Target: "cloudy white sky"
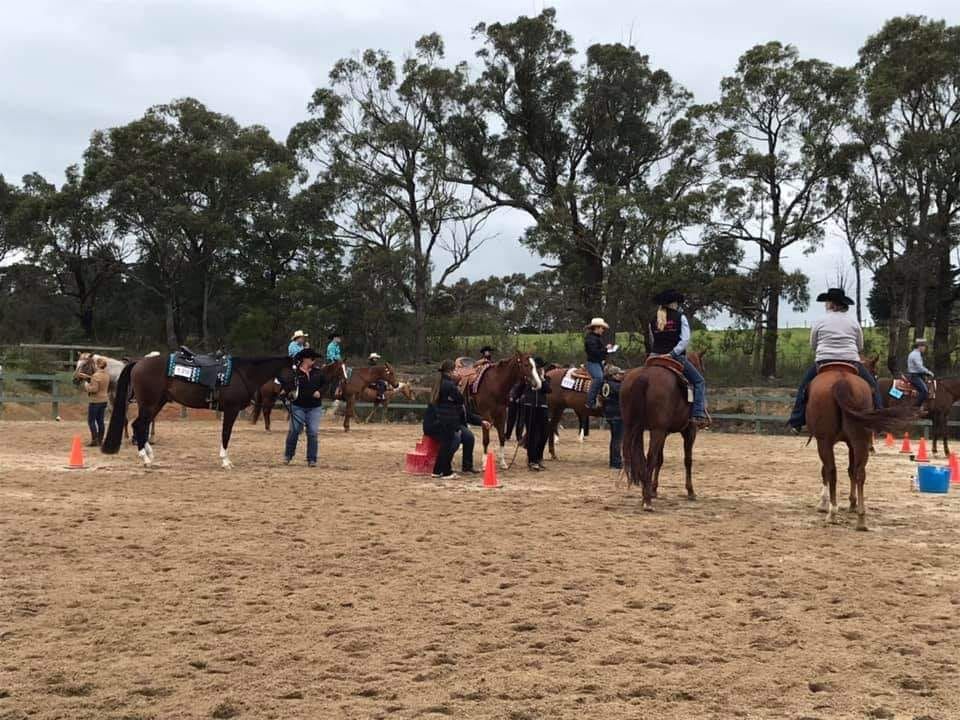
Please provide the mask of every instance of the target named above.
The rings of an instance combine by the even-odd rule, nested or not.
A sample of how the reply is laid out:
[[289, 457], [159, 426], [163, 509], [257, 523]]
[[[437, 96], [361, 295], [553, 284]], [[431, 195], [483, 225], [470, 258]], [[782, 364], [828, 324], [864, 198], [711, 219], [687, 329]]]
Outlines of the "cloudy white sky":
[[[422, 33], [438, 31], [445, 39], [450, 60], [471, 59], [477, 47], [469, 30], [480, 21], [506, 21], [541, 10], [542, 0], [489, 0], [480, 3], [431, 0], [0, 0], [0, 172], [12, 181], [33, 170], [60, 181], [64, 167], [78, 161], [93, 129], [121, 124], [139, 116], [148, 106], [193, 95], [217, 111], [231, 114], [244, 124], [261, 123], [283, 140], [292, 125], [304, 118], [307, 100], [337, 59], [369, 47], [383, 48], [401, 57]], [[580, 49], [594, 42], [630, 41], [704, 101], [715, 99], [720, 79], [732, 70], [739, 55], [752, 45], [774, 39], [796, 45], [802, 54], [837, 63], [852, 64], [863, 40], [892, 16], [910, 13], [960, 22], [960, 2], [953, 0], [797, 0], [783, 3], [766, 0], [553, 0], [561, 25], [572, 33]], [[539, 262], [515, 242], [525, 219], [503, 215], [490, 225], [498, 234], [471, 263], [464, 274], [472, 278], [514, 271], [536, 271]], [[807, 272], [815, 289], [825, 284], [849, 258], [836, 242], [811, 258], [793, 250], [786, 262]], [[783, 324], [799, 325], [820, 311], [815, 306], [805, 317], [786, 312]]]

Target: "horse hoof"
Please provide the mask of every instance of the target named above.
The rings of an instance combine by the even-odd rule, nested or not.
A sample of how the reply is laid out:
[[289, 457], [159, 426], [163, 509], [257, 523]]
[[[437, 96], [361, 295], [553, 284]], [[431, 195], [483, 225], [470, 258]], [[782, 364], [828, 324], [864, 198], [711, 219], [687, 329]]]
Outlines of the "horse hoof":
[[861, 524], [857, 523], [859, 524], [855, 527], [856, 531], [867, 532], [868, 528], [865, 524]]
[[688, 493], [686, 497], [687, 501], [696, 501], [697, 497], [695, 493]]
[[652, 504], [648, 502], [644, 502], [642, 507], [643, 511], [648, 512], [653, 512], [654, 510]]

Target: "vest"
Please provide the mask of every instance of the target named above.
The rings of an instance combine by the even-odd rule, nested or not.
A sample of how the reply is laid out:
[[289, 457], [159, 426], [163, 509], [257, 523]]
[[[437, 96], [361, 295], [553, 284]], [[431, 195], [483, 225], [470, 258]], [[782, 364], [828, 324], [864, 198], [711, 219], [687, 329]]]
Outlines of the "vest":
[[681, 323], [682, 317], [679, 311], [672, 309], [667, 309], [667, 321], [663, 330], [657, 329], [657, 322], [655, 317], [650, 323], [650, 329], [653, 339], [653, 344], [651, 351], [653, 354], [662, 355], [670, 353], [680, 340], [681, 330]]

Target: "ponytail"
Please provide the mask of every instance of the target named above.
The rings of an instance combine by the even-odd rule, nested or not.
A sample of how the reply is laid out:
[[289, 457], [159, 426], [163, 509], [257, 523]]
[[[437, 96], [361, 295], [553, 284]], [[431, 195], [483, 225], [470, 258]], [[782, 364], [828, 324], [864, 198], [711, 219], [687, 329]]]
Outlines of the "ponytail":
[[661, 305], [658, 308], [656, 316], [656, 326], [658, 331], [663, 331], [666, 327], [668, 315], [666, 306]]

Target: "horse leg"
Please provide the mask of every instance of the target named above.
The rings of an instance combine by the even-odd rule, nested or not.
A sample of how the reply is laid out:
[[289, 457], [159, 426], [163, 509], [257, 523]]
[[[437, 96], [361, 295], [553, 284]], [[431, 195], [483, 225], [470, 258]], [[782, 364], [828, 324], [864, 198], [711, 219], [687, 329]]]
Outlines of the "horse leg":
[[354, 395], [350, 394], [346, 396], [346, 405], [344, 413], [344, 431], [347, 432], [350, 430], [351, 418], [354, 412]]
[[693, 453], [693, 447], [697, 433], [697, 427], [693, 422], [687, 424], [686, 428], [682, 432], [683, 441], [685, 476], [685, 484], [688, 500], [696, 500], [696, 495], [694, 491], [692, 479]]
[[234, 423], [239, 413], [239, 408], [231, 408], [223, 410], [223, 414], [221, 438], [221, 444], [219, 454], [221, 465], [225, 470], [234, 467], [228, 456], [228, 447]]
[[133, 437], [138, 449], [138, 454], [145, 467], [150, 467], [153, 461], [153, 451], [149, 444], [148, 431], [151, 418], [151, 414], [150, 409], [143, 404], [138, 404], [138, 415], [132, 424]]
[[558, 429], [562, 413], [562, 409], [559, 413], [554, 409], [551, 413], [549, 426], [548, 447], [551, 459], [556, 460], [558, 459], [556, 454], [555, 443], [558, 438]]
[[856, 466], [857, 460], [853, 441], [848, 441], [848, 472], [850, 483], [850, 491], [848, 512], [852, 513], [858, 511], [857, 500], [857, 468]]
[[665, 431], [650, 429], [650, 447], [647, 454], [647, 460], [642, 482], [643, 486], [643, 511], [653, 512], [652, 500], [656, 497], [656, 487], [654, 483], [654, 476], [659, 470], [659, 465], [662, 464], [663, 451], [666, 435]]
[[835, 522], [837, 511], [836, 489], [837, 473], [833, 447], [832, 443], [818, 438], [818, 452], [822, 465], [822, 481], [824, 485], [823, 495], [826, 496], [828, 491], [830, 496], [821, 498], [821, 507], [824, 500], [828, 500], [827, 519], [828, 524]]
[[[271, 400], [270, 404], [264, 404], [261, 410], [263, 416], [265, 428], [266, 432], [271, 432], [271, 424], [272, 402]], [[257, 410], [255, 407], [254, 414]]]
[[482, 430], [483, 452], [484, 454], [484, 469], [486, 466], [486, 462], [488, 454], [488, 450], [490, 439], [490, 433], [488, 428], [484, 427]]
[[499, 416], [494, 418], [494, 422], [497, 432], [499, 444], [498, 454], [499, 456], [500, 467], [503, 471], [509, 468], [505, 459], [505, 444], [506, 440], [505, 433], [505, 413], [501, 413]]
[[584, 416], [578, 411], [576, 412], [578, 419], [579, 428], [578, 437], [578, 442], [583, 445], [586, 435], [586, 429], [588, 428], [589, 420], [589, 415]]

